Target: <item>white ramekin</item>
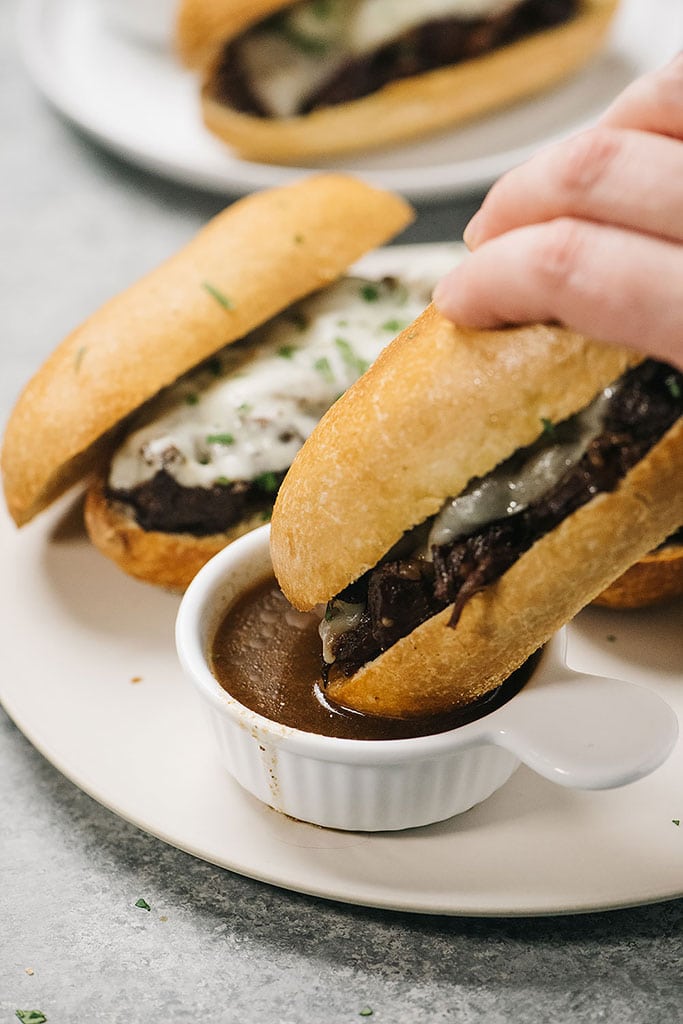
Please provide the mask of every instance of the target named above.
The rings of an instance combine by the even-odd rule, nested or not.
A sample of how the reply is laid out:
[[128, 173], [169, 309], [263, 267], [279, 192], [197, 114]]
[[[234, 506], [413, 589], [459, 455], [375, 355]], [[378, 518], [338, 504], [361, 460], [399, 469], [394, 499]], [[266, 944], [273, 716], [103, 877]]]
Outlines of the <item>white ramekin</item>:
[[220, 686], [208, 667], [207, 655], [219, 623], [232, 604], [245, 591], [272, 574], [268, 526], [241, 538], [214, 557], [200, 572], [183, 596], [176, 624], [177, 649], [184, 671], [206, 705], [225, 767], [244, 788], [264, 803], [297, 819], [337, 829], [373, 831], [403, 829], [439, 821], [469, 809], [502, 786], [522, 761], [543, 776], [567, 787], [605, 789], [620, 786], [647, 775], [663, 762], [675, 745], [678, 729], [675, 713], [651, 690], [626, 682], [579, 674], [569, 669], [564, 661], [565, 637], [562, 631], [548, 643], [528, 684], [505, 705], [481, 719], [445, 733], [399, 740], [361, 741], [317, 735], [275, 723], [241, 705]]

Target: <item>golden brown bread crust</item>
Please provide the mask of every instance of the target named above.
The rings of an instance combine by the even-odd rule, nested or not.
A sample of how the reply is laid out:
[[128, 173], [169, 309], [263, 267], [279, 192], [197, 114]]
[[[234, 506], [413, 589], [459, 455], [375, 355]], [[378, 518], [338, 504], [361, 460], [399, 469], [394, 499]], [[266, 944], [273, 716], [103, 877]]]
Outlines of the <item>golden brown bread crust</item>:
[[[357, 101], [323, 108], [303, 116], [275, 119], [261, 118], [238, 112], [216, 100], [212, 83], [220, 53], [216, 46], [204, 76], [201, 103], [205, 125], [244, 158], [266, 162], [289, 163], [407, 141], [461, 123], [550, 88], [589, 61], [602, 44], [618, 5], [617, 0], [585, 0], [580, 14], [565, 24], [528, 36], [475, 59], [393, 83]], [[240, 18], [236, 13], [229, 32], [222, 23], [222, 44], [259, 18]], [[285, 3], [262, 3], [263, 13], [289, 5]], [[201, 20], [200, 3], [194, 2], [195, 20]], [[204, 42], [204, 64], [212, 49]], [[215, 11], [215, 3], [208, 3], [208, 10]], [[240, 12], [248, 5], [239, 4]]]
[[622, 610], [630, 610], [652, 606], [683, 596], [683, 544], [670, 544], [650, 552], [633, 565], [594, 600], [593, 604], [604, 607]]
[[338, 278], [355, 259], [402, 229], [413, 218], [411, 208], [400, 198], [341, 174], [318, 175], [285, 187], [251, 195], [221, 212], [181, 251], [103, 307], [66, 338], [27, 385], [14, 408], [5, 432], [1, 460], [7, 506], [18, 525], [26, 522], [90, 470], [102, 464], [112, 433], [121, 420], [167, 385], [225, 345], [239, 338], [292, 302]]
[[[278, 495], [270, 528], [274, 571], [287, 598], [302, 609], [328, 600], [378, 562], [407, 529], [436, 512], [448, 496], [458, 494], [472, 477], [485, 474], [519, 447], [534, 441], [543, 418], [558, 421], [580, 409], [637, 359], [625, 351], [595, 343], [561, 328], [535, 326], [496, 332], [468, 332], [454, 326], [431, 308], [388, 347], [368, 373], [332, 408], [300, 452]], [[494, 687], [627, 568], [672, 533], [683, 519], [683, 421], [679, 421], [611, 494], [601, 494], [532, 546], [498, 581], [468, 601], [455, 630], [447, 627], [450, 609], [436, 615], [347, 680], [334, 680], [327, 689], [331, 698], [363, 712], [402, 716], [437, 711], [468, 701]]]
[[105, 493], [105, 480], [99, 477], [88, 487], [84, 509], [86, 527], [91, 540], [100, 551], [128, 574], [138, 579], [175, 591], [184, 591], [196, 574], [211, 557], [240, 536], [263, 524], [263, 519], [259, 514], [246, 519], [223, 533], [200, 537], [185, 533], [168, 533], [144, 530], [137, 524], [124, 504], [108, 500]]

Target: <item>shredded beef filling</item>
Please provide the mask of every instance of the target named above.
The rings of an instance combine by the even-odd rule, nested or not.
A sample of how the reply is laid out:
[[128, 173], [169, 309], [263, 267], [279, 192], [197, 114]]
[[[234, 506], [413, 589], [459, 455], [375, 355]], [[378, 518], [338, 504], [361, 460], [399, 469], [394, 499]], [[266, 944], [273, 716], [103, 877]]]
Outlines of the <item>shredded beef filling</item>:
[[[301, 102], [298, 114], [306, 114], [316, 109], [351, 101], [373, 93], [391, 82], [461, 62], [481, 55], [521, 37], [565, 22], [574, 16], [579, 5], [578, 0], [525, 0], [520, 5], [493, 18], [467, 22], [453, 18], [433, 20], [408, 31], [374, 52], [349, 60]], [[253, 116], [269, 117], [255, 92], [245, 69], [239, 37], [226, 46], [216, 70], [213, 83], [214, 98], [223, 104]]]
[[199, 537], [219, 533], [255, 514], [262, 513], [265, 521], [269, 517], [275, 494], [285, 474], [267, 474], [254, 481], [237, 481], [205, 487], [183, 487], [165, 470], [160, 470], [150, 479], [129, 490], [108, 490], [107, 495], [110, 499], [122, 501], [129, 506], [139, 526], [146, 530], [173, 533], [189, 533]]
[[614, 490], [629, 469], [641, 460], [683, 413], [683, 375], [665, 364], [647, 361], [625, 374], [611, 403], [602, 433], [592, 441], [583, 457], [545, 496], [518, 513], [486, 525], [470, 535], [431, 549], [433, 561], [389, 557], [340, 594], [337, 599], [366, 606], [357, 627], [339, 635], [331, 644], [336, 667], [349, 676], [437, 612], [453, 604], [450, 626], [455, 626], [468, 599], [501, 576], [536, 541], [597, 494]]
[[673, 534], [663, 543], [662, 547], [669, 545], [683, 545], [683, 527], [681, 527]]

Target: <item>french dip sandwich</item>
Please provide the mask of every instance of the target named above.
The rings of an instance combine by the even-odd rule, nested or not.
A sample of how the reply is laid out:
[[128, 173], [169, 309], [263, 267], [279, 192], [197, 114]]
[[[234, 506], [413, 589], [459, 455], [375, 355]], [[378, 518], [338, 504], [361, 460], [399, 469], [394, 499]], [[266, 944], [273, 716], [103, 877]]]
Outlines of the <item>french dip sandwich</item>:
[[94, 543], [129, 574], [153, 583], [182, 590], [215, 551], [269, 518], [278, 485], [294, 455], [326, 409], [363, 372], [382, 347], [426, 306], [435, 280], [408, 285], [392, 277], [376, 281], [342, 276], [352, 262], [402, 229], [412, 218], [412, 210], [402, 199], [342, 175], [329, 174], [250, 196], [220, 213], [177, 255], [107, 304], [66, 339], [27, 385], [8, 422], [2, 449], [3, 482], [8, 509], [19, 526], [27, 522], [84, 475], [92, 475], [85, 506], [86, 527]]
[[271, 523], [273, 567], [285, 596], [300, 610], [327, 605], [320, 631], [329, 698], [362, 712], [401, 717], [442, 711], [474, 699], [497, 687], [556, 631], [637, 560], [659, 545], [683, 520], [683, 378], [677, 370], [550, 325], [483, 332], [460, 330], [431, 307], [385, 350], [367, 374], [331, 409], [300, 451], [280, 491]]
[[201, 106], [206, 126], [244, 158], [268, 162], [288, 163], [404, 142], [474, 118], [552, 87], [586, 63], [602, 44], [617, 7], [617, 0], [421, 0], [251, 0], [182, 0], [176, 33], [182, 60], [202, 75]]

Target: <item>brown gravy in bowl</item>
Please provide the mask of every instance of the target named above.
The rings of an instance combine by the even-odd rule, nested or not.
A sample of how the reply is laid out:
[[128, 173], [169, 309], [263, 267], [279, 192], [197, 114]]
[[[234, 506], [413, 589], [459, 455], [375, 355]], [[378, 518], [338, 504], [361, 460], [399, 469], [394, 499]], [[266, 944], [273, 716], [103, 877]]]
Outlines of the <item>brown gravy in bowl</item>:
[[538, 656], [532, 657], [501, 686], [477, 701], [448, 713], [417, 718], [397, 719], [360, 714], [327, 701], [321, 681], [321, 642], [318, 632], [319, 616], [313, 613], [300, 613], [293, 609], [282, 594], [274, 578], [270, 578], [248, 591], [229, 610], [215, 634], [210, 653], [211, 670], [223, 689], [243, 705], [272, 721], [312, 733], [357, 740], [398, 739], [444, 732], [480, 718], [504, 704], [521, 689], [532, 673]]

